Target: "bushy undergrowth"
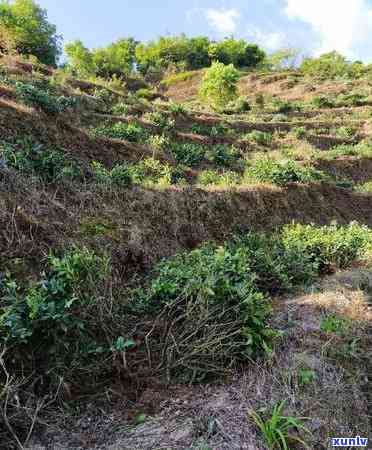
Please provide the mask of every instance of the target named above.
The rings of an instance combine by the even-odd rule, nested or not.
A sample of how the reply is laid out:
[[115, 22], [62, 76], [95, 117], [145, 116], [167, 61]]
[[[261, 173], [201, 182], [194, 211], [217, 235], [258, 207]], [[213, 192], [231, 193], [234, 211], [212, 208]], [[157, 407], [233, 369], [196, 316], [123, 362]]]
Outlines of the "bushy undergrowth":
[[280, 232], [272, 234], [250, 233], [241, 236], [222, 246], [207, 244], [198, 249], [178, 255], [157, 265], [151, 282], [148, 287], [137, 291], [132, 306], [138, 313], [161, 314], [171, 325], [172, 340], [165, 343], [167, 353], [166, 358], [168, 369], [180, 375], [200, 376], [219, 371], [262, 350], [269, 352], [272, 338], [275, 333], [267, 327], [267, 319], [270, 312], [269, 296], [286, 293], [297, 286], [310, 283], [320, 274], [328, 272], [338, 267], [347, 267], [356, 259], [363, 256], [372, 243], [372, 231], [355, 223], [346, 227], [338, 226], [318, 227], [311, 225], [288, 225]]
[[0, 153], [6, 165], [27, 174], [33, 174], [38, 176], [46, 182], [51, 182], [65, 178], [76, 178], [81, 177], [82, 173], [78, 165], [64, 155], [60, 150], [47, 147], [36, 143], [30, 139], [24, 139], [16, 144], [4, 143], [0, 143]]
[[170, 151], [176, 159], [177, 163], [192, 167], [200, 164], [204, 160], [206, 152], [206, 147], [202, 145], [193, 143], [178, 143], [174, 142], [170, 147]]
[[153, 158], [147, 158], [135, 164], [130, 165], [122, 164], [115, 165], [112, 169], [108, 169], [95, 160], [92, 165], [93, 176], [98, 183], [107, 187], [128, 187], [134, 184], [141, 185], [159, 185], [166, 186], [178, 183], [183, 180], [183, 171], [178, 168], [174, 168]]
[[162, 131], [164, 132], [168, 132], [172, 130], [173, 129], [175, 125], [175, 120], [163, 113], [157, 111], [153, 111], [145, 114], [144, 119], [148, 121], [157, 127]]
[[260, 131], [259, 130], [255, 130], [242, 136], [242, 139], [257, 143], [257, 144], [265, 146], [270, 146], [272, 142], [273, 138], [273, 137], [272, 133]]
[[279, 185], [285, 185], [289, 183], [309, 183], [314, 182], [327, 181], [328, 177], [322, 172], [310, 167], [305, 167], [298, 164], [291, 160], [280, 162], [275, 161], [268, 158], [262, 158], [253, 163], [253, 164], [245, 170], [244, 181], [254, 181], [271, 183]]
[[372, 145], [367, 142], [361, 142], [355, 145], [349, 144], [343, 144], [335, 147], [326, 152], [323, 153], [318, 156], [319, 159], [330, 160], [337, 159], [338, 157], [353, 156], [363, 158], [368, 158], [372, 157]]
[[59, 96], [54, 93], [52, 93], [50, 89], [46, 88], [43, 89], [33, 84], [17, 81], [15, 84], [15, 91], [18, 98], [28, 105], [37, 107], [48, 113], [59, 113], [71, 108], [75, 108], [77, 104], [77, 100], [73, 97]]
[[230, 133], [231, 131], [232, 130], [228, 128], [228, 126], [221, 123], [211, 126], [203, 125], [205, 124], [194, 123], [191, 128], [191, 132], [195, 134], [205, 135], [213, 137], [216, 136], [223, 136]]
[[239, 184], [241, 178], [238, 173], [231, 171], [224, 171], [222, 174], [214, 170], [205, 170], [200, 172], [197, 178], [197, 182], [201, 185], [206, 186], [210, 185], [219, 186], [233, 186]]
[[121, 123], [119, 122], [112, 125], [102, 125], [91, 130], [94, 137], [106, 137], [114, 139], [118, 139], [127, 140], [131, 142], [144, 143], [148, 137], [148, 132], [142, 127], [136, 124], [132, 123]]

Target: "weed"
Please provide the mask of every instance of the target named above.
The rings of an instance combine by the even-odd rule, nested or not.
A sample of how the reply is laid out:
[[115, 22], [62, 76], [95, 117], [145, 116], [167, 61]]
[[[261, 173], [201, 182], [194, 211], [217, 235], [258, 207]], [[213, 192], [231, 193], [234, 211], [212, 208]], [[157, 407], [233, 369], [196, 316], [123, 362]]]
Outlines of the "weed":
[[316, 372], [312, 370], [308, 369], [299, 369], [298, 372], [298, 377], [299, 385], [301, 386], [305, 386], [312, 383], [312, 382], [316, 380]]
[[127, 140], [131, 142], [143, 142], [148, 138], [148, 133], [145, 129], [140, 126], [136, 124], [128, 123], [130, 124], [122, 123], [116, 123], [112, 125], [103, 125], [96, 128], [92, 130], [93, 136], [100, 137], [102, 136], [110, 138], [117, 139]]
[[349, 322], [344, 318], [336, 315], [332, 314], [327, 316], [322, 319], [320, 327], [323, 332], [328, 333], [334, 333], [339, 335], [343, 335], [345, 332], [350, 326]]
[[261, 415], [254, 411], [250, 411], [249, 415], [262, 434], [265, 440], [269, 450], [279, 449], [284, 450], [290, 450], [291, 446], [290, 442], [297, 442], [310, 449], [310, 447], [300, 438], [296, 435], [293, 434], [293, 431], [299, 432], [312, 433], [302, 424], [307, 417], [285, 416], [283, 414], [285, 403], [284, 401], [274, 407], [268, 418], [264, 419]]
[[277, 162], [267, 158], [262, 159], [258, 160], [251, 166], [247, 168], [244, 177], [245, 181], [253, 181], [266, 182], [284, 186], [289, 183], [305, 183], [325, 181], [329, 178], [322, 172], [310, 167], [301, 166], [290, 160], [281, 162]]

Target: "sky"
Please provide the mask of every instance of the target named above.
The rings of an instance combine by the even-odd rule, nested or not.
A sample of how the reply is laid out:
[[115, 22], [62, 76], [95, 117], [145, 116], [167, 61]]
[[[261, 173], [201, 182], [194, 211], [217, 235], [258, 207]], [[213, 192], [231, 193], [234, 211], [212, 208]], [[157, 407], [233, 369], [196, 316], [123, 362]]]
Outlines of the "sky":
[[175, 35], [183, 32], [189, 36], [204, 35], [217, 39], [232, 35], [259, 44], [269, 52], [288, 47], [300, 49], [303, 55], [318, 55], [328, 51], [337, 50], [350, 59], [372, 62], [372, 0], [103, 0], [36, 0], [40, 5], [47, 9], [49, 20], [57, 26], [58, 31], [64, 38], [65, 43], [80, 38], [88, 48], [101, 47], [122, 37], [131, 36], [142, 41], [147, 41], [162, 35]]

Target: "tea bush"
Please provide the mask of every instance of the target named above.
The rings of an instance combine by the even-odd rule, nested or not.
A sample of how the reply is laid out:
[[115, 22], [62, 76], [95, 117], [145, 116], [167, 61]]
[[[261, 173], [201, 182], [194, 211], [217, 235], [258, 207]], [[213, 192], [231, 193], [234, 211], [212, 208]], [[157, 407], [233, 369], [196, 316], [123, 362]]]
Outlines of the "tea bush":
[[322, 172], [310, 167], [301, 166], [291, 160], [288, 160], [283, 162], [279, 162], [266, 158], [262, 158], [253, 163], [253, 165], [247, 168], [244, 177], [245, 181], [253, 181], [266, 182], [281, 185], [285, 185], [289, 183], [305, 183], [325, 181], [329, 180], [328, 176]]
[[76, 107], [77, 102], [76, 98], [70, 97], [53, 95], [49, 90], [42, 89], [32, 84], [19, 81], [15, 82], [15, 90], [17, 97], [28, 105], [38, 107], [48, 113], [59, 113], [64, 111], [67, 109]]
[[0, 304], [0, 338], [9, 345], [29, 345], [34, 349], [46, 352], [45, 356], [50, 355], [61, 356], [76, 348], [75, 339], [86, 331], [81, 310], [94, 302], [97, 284], [105, 278], [108, 268], [108, 259], [97, 256], [87, 249], [73, 248], [61, 257], [50, 255], [48, 259], [48, 271], [43, 273], [39, 281], [33, 282], [26, 286], [21, 286], [8, 276], [2, 282], [0, 286], [1, 297]]
[[197, 180], [198, 183], [205, 186], [211, 185], [220, 186], [231, 186], [239, 184], [240, 180], [240, 176], [235, 172], [229, 171], [225, 171], [222, 173], [212, 170], [204, 170], [199, 173]]
[[372, 234], [370, 229], [352, 222], [349, 226], [341, 226], [333, 225], [321, 227], [317, 227], [312, 225], [304, 225], [298, 224], [284, 227], [283, 234], [283, 240], [285, 247], [297, 248], [298, 252], [309, 255], [317, 267], [319, 272], [330, 271], [333, 267], [344, 268], [349, 266], [353, 261], [362, 256], [372, 243]]
[[239, 160], [240, 156], [239, 151], [233, 146], [228, 145], [224, 144], [217, 144], [207, 149], [205, 155], [206, 159], [212, 163], [218, 166], [230, 166]]
[[205, 146], [199, 144], [189, 143], [176, 143], [176, 142], [171, 145], [169, 150], [175, 158], [178, 163], [183, 165], [192, 167], [200, 164], [205, 158], [206, 150], [207, 150]]
[[117, 139], [127, 140], [131, 142], [143, 143], [148, 137], [148, 132], [142, 127], [136, 124], [128, 123], [130, 124], [118, 122], [112, 125], [108, 125], [108, 124], [100, 126], [92, 130], [93, 136], [100, 137], [106, 137], [110, 138]]
[[157, 160], [152, 158], [147, 158], [136, 164], [130, 167], [130, 175], [133, 183], [138, 184], [149, 184], [168, 185], [172, 184], [173, 178], [173, 172], [172, 167]]
[[22, 172], [30, 174], [35, 174], [47, 182], [51, 182], [65, 178], [79, 178], [82, 174], [80, 168], [72, 161], [66, 158], [62, 152], [56, 149], [47, 148], [41, 144], [36, 143], [29, 139], [24, 139], [16, 144], [12, 144], [4, 142], [0, 144], [0, 155], [2, 155], [6, 165]]
[[126, 187], [132, 185], [132, 178], [130, 170], [127, 165], [115, 165], [111, 170], [106, 168], [100, 163], [96, 161], [92, 161], [92, 170], [94, 178], [96, 179], [98, 183], [108, 186], [113, 185], [120, 187]]
[[115, 115], [119, 115], [124, 116], [128, 114], [130, 110], [130, 108], [128, 104], [121, 102], [119, 103], [118, 103], [111, 108], [111, 113]]
[[147, 120], [154, 125], [164, 132], [168, 132], [172, 130], [173, 129], [175, 125], [175, 121], [170, 116], [169, 118], [166, 114], [156, 111], [152, 112], [149, 112], [144, 115], [144, 119]]
[[260, 131], [258, 130], [254, 130], [249, 133], [245, 134], [242, 138], [245, 140], [248, 140], [264, 146], [268, 146], [272, 143], [273, 137], [272, 133]]

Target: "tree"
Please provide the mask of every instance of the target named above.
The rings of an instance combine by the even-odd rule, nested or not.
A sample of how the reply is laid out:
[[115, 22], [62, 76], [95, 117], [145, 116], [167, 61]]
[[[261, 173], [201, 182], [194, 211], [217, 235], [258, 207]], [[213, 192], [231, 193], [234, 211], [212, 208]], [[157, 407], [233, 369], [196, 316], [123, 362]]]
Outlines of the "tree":
[[210, 68], [206, 72], [203, 79], [199, 93], [200, 97], [216, 109], [224, 108], [230, 101], [237, 99], [237, 83], [240, 77], [239, 71], [231, 64], [229, 66], [219, 62], [214, 62]]
[[65, 52], [69, 60], [68, 65], [74, 74], [80, 77], [84, 78], [90, 75], [95, 75], [95, 69], [92, 55], [89, 49], [86, 48], [80, 40], [65, 45]]
[[211, 44], [209, 50], [209, 54], [212, 60], [220, 62], [224, 64], [232, 64], [236, 67], [254, 67], [264, 60], [265, 54], [257, 45], [249, 44], [244, 40], [237, 40], [231, 37]]
[[333, 79], [337, 77], [343, 77], [348, 75], [350, 70], [350, 63], [346, 59], [346, 58], [337, 52], [333, 51], [322, 55], [317, 58], [306, 58], [301, 65], [300, 68], [304, 73], [306, 75], [317, 78], [326, 79]]
[[70, 43], [65, 46], [65, 51], [68, 58], [68, 66], [73, 73], [81, 77], [93, 76], [94, 75], [106, 78], [110, 78], [114, 76], [120, 77], [129, 74], [133, 69], [135, 58], [135, 50], [137, 43], [132, 37], [125, 39], [120, 39], [106, 47], [97, 49], [90, 50], [85, 47], [81, 41], [77, 41]]
[[298, 63], [299, 55], [299, 50], [291, 48], [284, 48], [286, 49], [281, 49], [271, 54], [267, 59], [268, 64], [271, 70], [276, 70], [287, 69], [291, 69], [295, 68]]
[[61, 51], [61, 37], [57, 34], [55, 25], [50, 24], [47, 19], [47, 12], [39, 6], [32, 0], [15, 0], [11, 3], [5, 0], [0, 0], [0, 51], [7, 53], [13, 49], [22, 54], [36, 56], [41, 63], [55, 66]]

